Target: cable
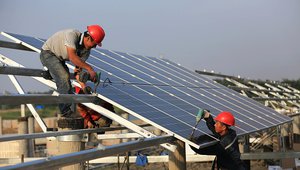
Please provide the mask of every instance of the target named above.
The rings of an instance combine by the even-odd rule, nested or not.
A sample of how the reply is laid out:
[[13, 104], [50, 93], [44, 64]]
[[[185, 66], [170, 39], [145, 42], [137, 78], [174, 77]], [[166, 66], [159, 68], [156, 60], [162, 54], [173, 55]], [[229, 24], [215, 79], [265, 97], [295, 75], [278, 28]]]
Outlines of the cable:
[[115, 81], [117, 82], [113, 82], [108, 78], [107, 78], [102, 82], [103, 84], [103, 88], [107, 87], [109, 85], [130, 85], [145, 86], [149, 86], [166, 87], [183, 87], [188, 88], [205, 89], [227, 89], [225, 88], [215, 88], [209, 87], [193, 86], [176, 85], [164, 84], [152, 84], [146, 83], [130, 82], [125, 82], [123, 81], [119, 82]]

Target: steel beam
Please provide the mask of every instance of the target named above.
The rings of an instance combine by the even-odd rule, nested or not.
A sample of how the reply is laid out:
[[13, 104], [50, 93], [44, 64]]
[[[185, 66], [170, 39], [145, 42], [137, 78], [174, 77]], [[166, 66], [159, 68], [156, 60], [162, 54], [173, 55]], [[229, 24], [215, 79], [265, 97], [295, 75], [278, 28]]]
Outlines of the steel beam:
[[23, 45], [19, 43], [9, 42], [0, 40], [0, 47], [14, 49], [20, 50], [31, 51], [35, 51], [31, 49], [27, 47], [26, 47]]
[[138, 140], [106, 147], [86, 150], [78, 152], [55, 156], [46, 158], [47, 159], [38, 160], [10, 166], [2, 167], [0, 169], [11, 170], [36, 170], [53, 169], [77, 163], [104, 157], [116, 154], [134, 150], [138, 150], [140, 149], [158, 145], [164, 143], [172, 142], [175, 138], [172, 136], [162, 136], [158, 137], [149, 138], [142, 140]]
[[[54, 137], [68, 135], [85, 134], [90, 133], [94, 133], [102, 131], [112, 131], [128, 129], [125, 127], [100, 127], [102, 128], [86, 129], [75, 130], [65, 131], [57, 131], [42, 133], [23, 134], [23, 135], [18, 134], [16, 135], [1, 135], [0, 138], [0, 142], [11, 141], [15, 140], [32, 139], [42, 138], [49, 137]], [[140, 127], [146, 127], [150, 125], [148, 124], [143, 124], [145, 125], [140, 125]], [[123, 134], [118, 134], [121, 135]], [[138, 139], [137, 135], [136, 136]], [[141, 137], [140, 135], [139, 137]], [[100, 139], [102, 139], [101, 137]]]
[[[35, 69], [20, 67], [11, 67], [3, 66], [1, 67], [0, 68], [0, 74], [5, 74], [14, 75], [25, 76], [42, 77], [46, 79], [52, 79], [49, 72], [46, 71], [41, 69]], [[75, 79], [75, 77], [73, 73], [70, 73], [70, 79]]]
[[[40, 117], [38, 113], [35, 109], [32, 104], [26, 104], [26, 105], [31, 112], [32, 114], [35, 118], [37, 122], [40, 126], [44, 133], [45, 132], [47, 131], [47, 127], [45, 123]], [[15, 77], [16, 76], [10, 75], [8, 75], [9, 78], [14, 85], [17, 91], [21, 94], [25, 94], [24, 91]]]
[[[244, 160], [255, 160], [274, 159], [280, 159], [295, 158], [299, 158], [300, 156], [300, 152], [264, 152], [262, 153], [241, 153], [241, 159]], [[124, 162], [125, 157], [109, 156], [108, 157], [104, 157], [95, 159], [89, 161], [89, 164], [113, 163]], [[209, 155], [187, 154], [187, 162], [206, 162], [213, 161], [215, 157], [214, 155]], [[169, 160], [168, 155], [162, 155], [158, 156], [147, 156], [149, 164], [150, 163], [161, 163], [168, 162]], [[0, 158], [0, 164], [13, 164], [22, 163], [20, 162], [20, 158]], [[47, 159], [43, 157], [44, 158], [24, 158], [25, 162], [27, 162]], [[136, 156], [130, 156], [129, 158], [129, 162], [134, 164], [136, 160]]]
[[88, 95], [82, 94], [78, 95], [72, 94], [61, 94], [57, 95], [45, 94], [20, 94], [18, 95], [0, 95], [0, 103], [3, 104], [12, 104], [16, 105], [23, 104], [49, 104], [68, 103], [80, 103], [89, 102], [93, 102], [98, 98], [94, 95]]

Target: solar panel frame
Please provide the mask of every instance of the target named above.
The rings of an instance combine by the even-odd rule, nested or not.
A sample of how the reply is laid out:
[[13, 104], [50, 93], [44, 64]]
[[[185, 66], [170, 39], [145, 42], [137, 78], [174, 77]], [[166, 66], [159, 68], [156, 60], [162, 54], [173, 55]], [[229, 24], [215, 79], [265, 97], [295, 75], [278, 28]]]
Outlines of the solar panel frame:
[[[275, 113], [275, 111], [257, 102], [239, 95], [238, 93], [197, 74], [179, 65], [168, 60], [125, 53], [102, 49], [96, 49], [91, 51], [91, 57], [86, 61], [103, 74], [102, 77], [109, 78], [112, 83], [105, 82], [98, 89], [98, 97], [124, 109], [131, 114], [176, 137], [194, 146], [202, 147], [208, 143], [199, 146], [188, 140], [188, 136], [192, 130], [195, 123], [195, 114], [198, 108], [209, 108], [213, 115], [229, 107], [225, 104], [231, 104], [230, 111], [234, 111], [238, 124], [243, 126], [234, 127], [239, 135], [250, 133], [282, 124], [291, 121], [291, 119]], [[26, 46], [38, 52], [43, 42], [42, 39], [9, 33], [1, 33], [5, 36]], [[195, 135], [208, 135], [209, 131], [206, 126], [203, 120], [196, 130]], [[270, 113], [269, 114], [257, 116], [254, 112], [264, 112]], [[260, 119], [265, 123], [258, 122], [249, 116], [255, 116]], [[251, 123], [248, 125], [243, 119], [249, 119]], [[247, 115], [241, 114], [236, 114], [243, 111], [247, 112]], [[146, 108], [150, 110], [149, 112], [140, 110]], [[164, 123], [168, 120], [174, 121], [170, 123]], [[187, 113], [181, 116], [179, 112]], [[271, 118], [270, 114], [276, 117], [277, 118]], [[212, 142], [216, 139], [211, 136]], [[134, 105], [128, 101], [134, 101]], [[94, 86], [90, 82], [89, 86]], [[269, 121], [273, 120], [277, 122]]]

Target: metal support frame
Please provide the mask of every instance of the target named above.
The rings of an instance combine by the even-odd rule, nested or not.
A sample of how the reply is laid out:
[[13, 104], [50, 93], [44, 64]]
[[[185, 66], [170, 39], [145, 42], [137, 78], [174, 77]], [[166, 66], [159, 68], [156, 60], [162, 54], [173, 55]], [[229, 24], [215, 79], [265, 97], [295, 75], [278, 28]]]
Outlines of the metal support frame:
[[[0, 142], [10, 141], [14, 140], [31, 139], [41, 138], [50, 137], [54, 137], [66, 135], [79, 134], [84, 134], [100, 132], [105, 131], [113, 131], [126, 129], [126, 127], [100, 127], [102, 128], [88, 129], [73, 130], [67, 131], [60, 131], [41, 133], [36, 133], [20, 135], [1, 135], [0, 138]], [[108, 137], [105, 137], [105, 135], [103, 135], [103, 139], [108, 138], [118, 137], [119, 138], [126, 137], [126, 134], [124, 137], [123, 134], [115, 134], [116, 136], [112, 136], [109, 133]], [[134, 137], [138, 138], [143, 136], [136, 134], [129, 134], [128, 138], [129, 137]], [[140, 127], [145, 127], [150, 126], [147, 124], [142, 124], [144, 125], [140, 125]], [[100, 138], [101, 139], [102, 135], [98, 135]], [[118, 136], [116, 135], [120, 135], [121, 136]]]
[[[147, 138], [155, 137], [156, 135], [135, 124], [108, 110], [98, 105], [96, 105], [92, 103], [81, 103], [92, 109], [113, 120], [128, 128], [141, 135]], [[0, 54], [0, 61], [10, 66], [17, 67], [24, 67], [24, 66]], [[54, 82], [47, 80], [44, 79], [40, 77], [33, 77], [33, 78], [46, 85], [56, 90], [56, 86]], [[171, 151], [174, 151], [176, 147], [174, 145], [168, 144], [162, 144], [162, 146]], [[97, 96], [102, 99], [110, 103], [112, 102], [112, 101], [98, 94]], [[119, 105], [116, 106], [126, 111], [130, 111], [120, 105]], [[77, 82], [73, 81], [72, 80], [72, 84], [79, 85]], [[74, 66], [68, 65], [69, 68], [73, 68], [74, 70]], [[114, 104], [116, 103], [111, 103]]]
[[120, 134], [105, 134], [97, 135], [98, 139], [104, 140], [105, 139], [121, 139], [136, 138], [141, 138], [142, 136], [136, 133], [122, 133]]
[[20, 50], [31, 51], [35, 51], [31, 49], [27, 47], [26, 47], [20, 43], [17, 43], [5, 41], [0, 40], [0, 47], [14, 49]]
[[[0, 69], [0, 74], [4, 74], [24, 76], [42, 77], [46, 78], [47, 79], [51, 78], [50, 74], [47, 71], [40, 69], [25, 68], [21, 67], [13, 67], [1, 66]], [[70, 73], [70, 79], [75, 79], [75, 77], [73, 73]]]
[[95, 95], [77, 94], [79, 95], [69, 94], [59, 94], [55, 95], [47, 94], [37, 94], [39, 95], [33, 94], [23, 94], [21, 95], [0, 95], [0, 103], [3, 104], [56, 104], [65, 102], [72, 103], [95, 102], [93, 101], [95, 101], [97, 97]]
[[[47, 127], [45, 123], [40, 117], [36, 110], [34, 108], [32, 104], [26, 104], [26, 105], [31, 112], [32, 114], [35, 118], [38, 123], [43, 131], [44, 132], [48, 131], [47, 130]], [[19, 93], [21, 94], [25, 94], [24, 91], [15, 77], [16, 76], [8, 75], [10, 79], [16, 88]]]
[[[271, 152], [245, 153], [241, 153], [241, 159], [244, 160], [256, 160], [275, 159], [273, 160], [292, 158], [299, 158], [300, 156], [300, 152], [292, 152], [288, 151], [290, 152]], [[125, 157], [109, 156], [108, 157], [104, 157], [91, 160], [89, 160], [89, 164], [103, 164], [118, 163], [118, 158], [120, 162], [124, 162]], [[186, 157], [186, 161], [189, 162], [206, 162], [213, 161], [215, 157], [214, 155], [205, 155], [191, 154], [187, 154]], [[147, 156], [148, 160], [148, 163], [164, 163], [169, 161], [169, 156], [167, 155], [161, 155], [157, 156]], [[19, 158], [0, 158], [0, 164], [16, 164], [21, 163]], [[36, 158], [24, 158], [25, 163], [26, 162], [30, 162], [38, 160], [43, 160], [47, 158], [43, 157], [38, 157], [40, 158], [34, 157]], [[129, 156], [129, 163], [135, 163], [136, 159], [136, 156]]]
[[57, 156], [49, 157], [45, 159], [28, 162], [23, 163], [10, 166], [2, 167], [0, 169], [11, 170], [22, 170], [38, 170], [51, 169], [58, 168], [63, 166], [75, 164], [76, 163], [94, 159], [108, 156], [133, 150], [137, 150], [157, 145], [164, 143], [172, 142], [175, 138], [172, 136], [160, 136], [142, 140], [131, 141], [126, 143], [118, 144], [112, 146], [108, 146], [103, 148], [99, 148], [86, 150], [74, 153], [71, 153]]

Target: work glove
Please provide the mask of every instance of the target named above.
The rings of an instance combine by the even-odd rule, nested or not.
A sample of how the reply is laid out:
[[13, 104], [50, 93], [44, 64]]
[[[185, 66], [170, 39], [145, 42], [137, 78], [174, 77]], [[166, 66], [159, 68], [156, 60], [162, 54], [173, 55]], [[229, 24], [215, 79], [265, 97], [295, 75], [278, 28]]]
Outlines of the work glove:
[[206, 109], [204, 109], [203, 119], [204, 118], [208, 118], [210, 115], [210, 111]]
[[[196, 121], [199, 122], [201, 119], [206, 118], [209, 116], [209, 113], [210, 111], [206, 109], [202, 109], [200, 107], [198, 113], [196, 117]], [[207, 115], [208, 113], [208, 116]]]

